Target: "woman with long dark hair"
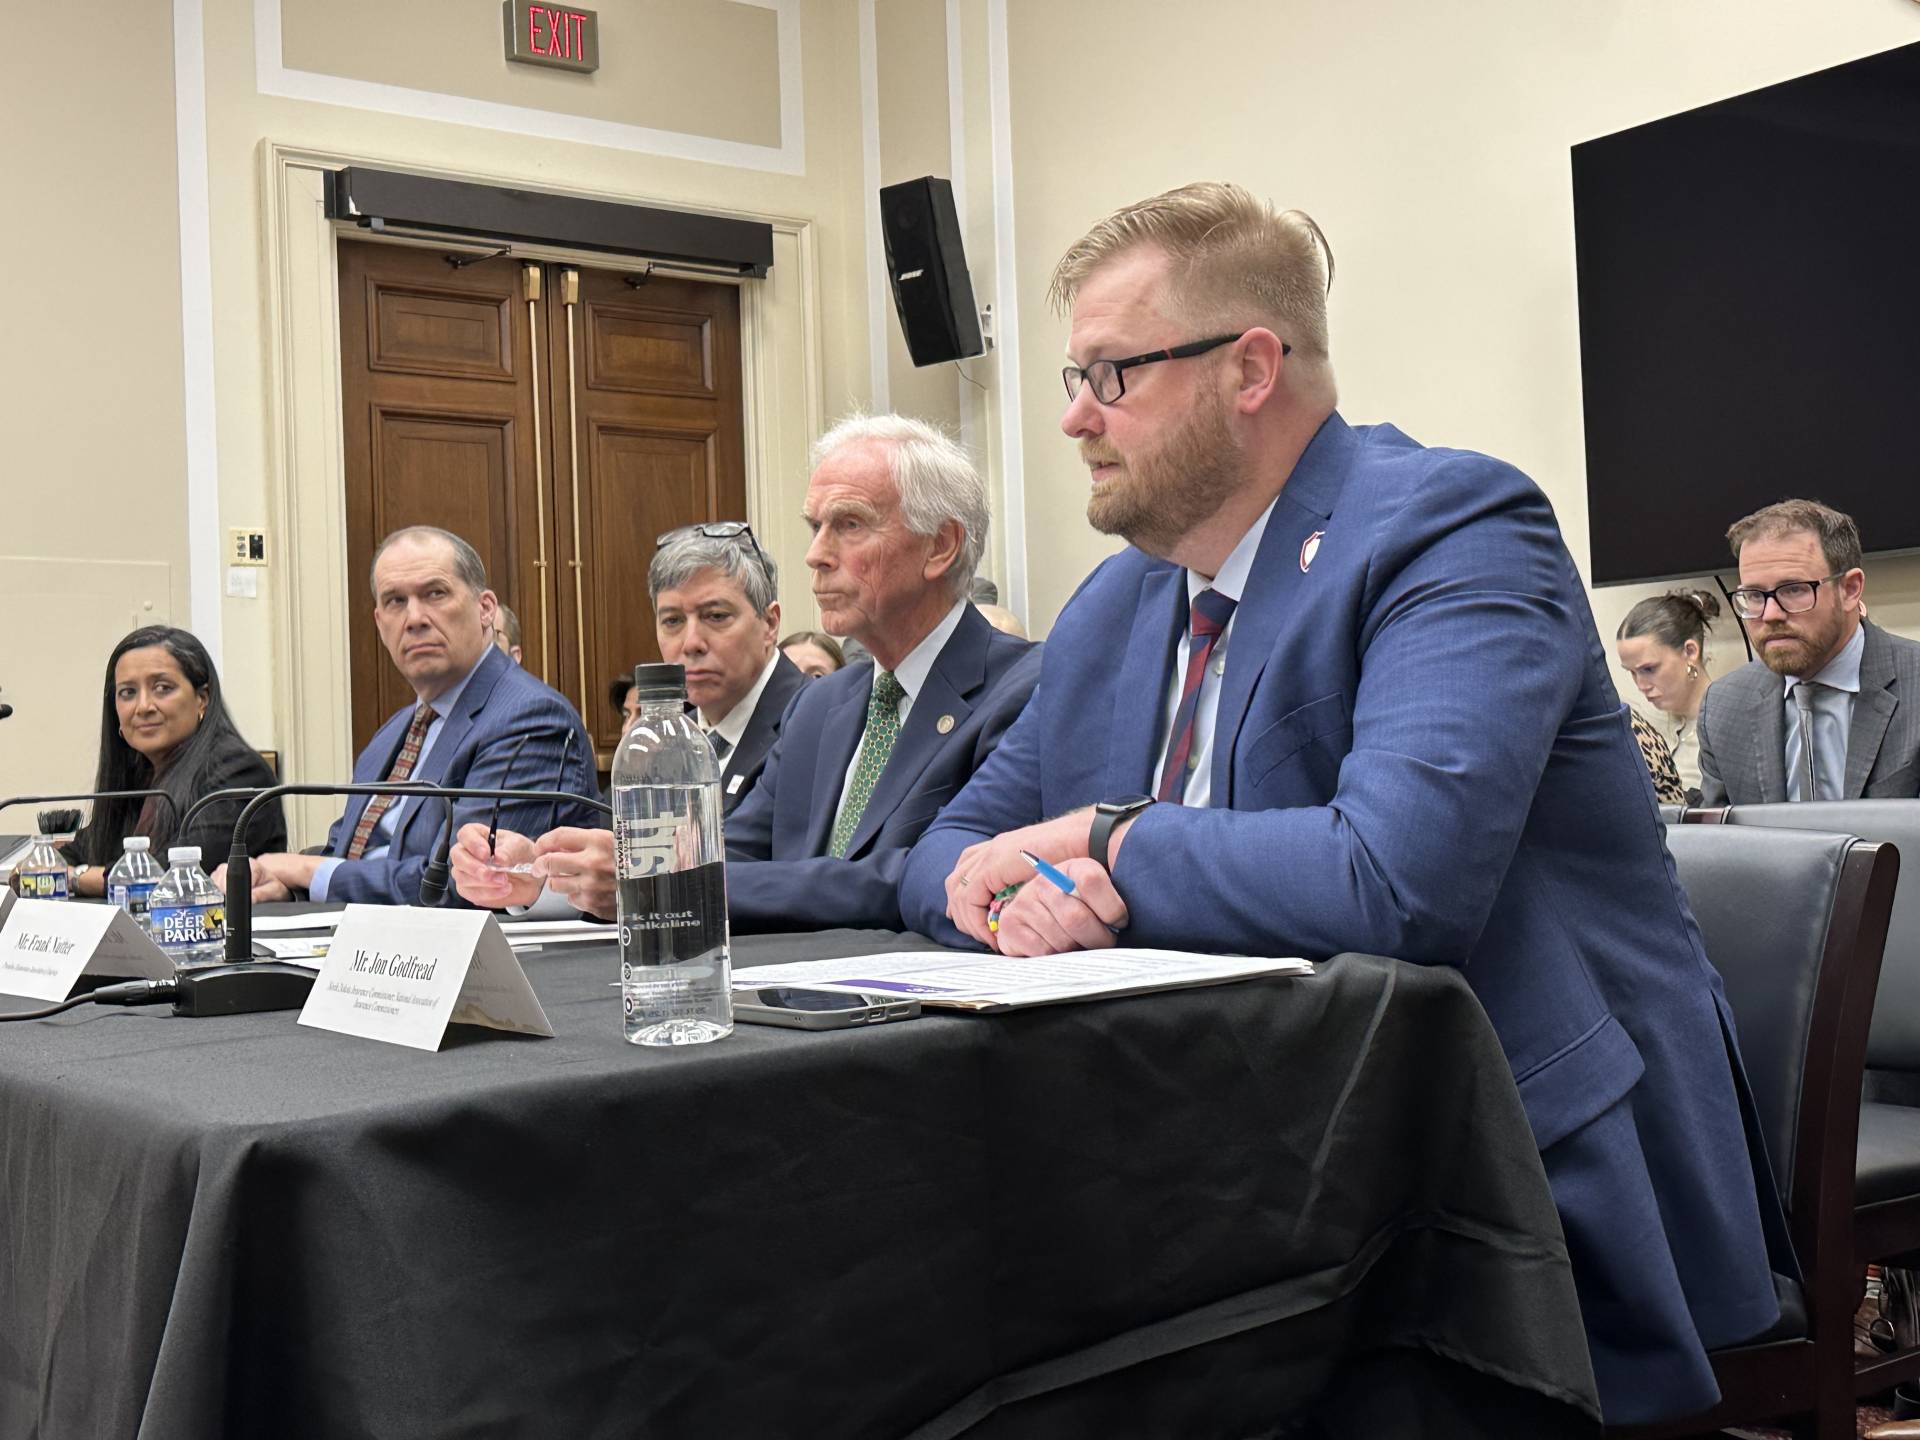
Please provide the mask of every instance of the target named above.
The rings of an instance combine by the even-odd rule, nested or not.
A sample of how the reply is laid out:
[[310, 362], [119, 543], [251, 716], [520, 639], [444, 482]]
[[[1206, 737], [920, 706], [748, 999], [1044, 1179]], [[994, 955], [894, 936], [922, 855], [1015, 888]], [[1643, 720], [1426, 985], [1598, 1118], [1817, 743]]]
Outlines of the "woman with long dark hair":
[[[65, 849], [76, 894], [103, 895], [105, 872], [119, 859], [127, 836], [146, 835], [161, 864], [170, 845], [198, 845], [209, 870], [224, 858], [244, 799], [217, 803], [198, 814], [185, 834], [176, 834], [181, 818], [196, 800], [215, 791], [235, 787], [266, 787], [277, 783], [266, 763], [241, 737], [222, 698], [220, 682], [208, 652], [192, 633], [168, 626], [150, 626], [132, 632], [115, 647], [106, 666], [95, 790], [163, 789], [172, 805], [153, 797], [95, 801], [90, 822]], [[277, 799], [256, 812], [247, 833], [253, 854], [284, 851], [288, 840], [283, 809]]]

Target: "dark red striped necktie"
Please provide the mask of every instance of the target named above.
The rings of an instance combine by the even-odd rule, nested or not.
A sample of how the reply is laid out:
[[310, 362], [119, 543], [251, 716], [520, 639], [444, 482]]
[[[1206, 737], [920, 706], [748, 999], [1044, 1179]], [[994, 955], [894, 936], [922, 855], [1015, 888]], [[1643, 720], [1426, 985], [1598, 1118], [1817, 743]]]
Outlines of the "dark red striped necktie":
[[1157, 798], [1163, 802], [1182, 803], [1189, 773], [1199, 693], [1209, 659], [1235, 608], [1237, 600], [1209, 588], [1196, 595], [1191, 606], [1189, 654], [1181, 698], [1174, 717], [1170, 743], [1163, 769]]

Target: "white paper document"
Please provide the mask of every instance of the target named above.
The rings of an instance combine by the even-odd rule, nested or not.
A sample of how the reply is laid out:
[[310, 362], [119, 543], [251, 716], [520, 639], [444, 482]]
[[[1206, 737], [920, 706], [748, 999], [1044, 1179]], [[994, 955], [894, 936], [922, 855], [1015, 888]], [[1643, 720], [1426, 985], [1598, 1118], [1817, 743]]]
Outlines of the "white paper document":
[[616, 924], [578, 920], [549, 920], [545, 921], [508, 921], [500, 924], [500, 929], [515, 950], [558, 944], [617, 941], [620, 928]]
[[253, 935], [293, 932], [332, 931], [343, 917], [344, 911], [326, 911], [301, 914], [279, 914], [268, 916], [255, 915], [251, 918], [250, 931]]
[[1226, 983], [1261, 976], [1300, 976], [1313, 974], [1313, 965], [1301, 958], [1226, 957], [1155, 949], [1111, 948], [1029, 958], [937, 952], [899, 952], [748, 967], [734, 971], [734, 986], [802, 985], [851, 993], [871, 991], [916, 996], [926, 1005], [983, 1011]]

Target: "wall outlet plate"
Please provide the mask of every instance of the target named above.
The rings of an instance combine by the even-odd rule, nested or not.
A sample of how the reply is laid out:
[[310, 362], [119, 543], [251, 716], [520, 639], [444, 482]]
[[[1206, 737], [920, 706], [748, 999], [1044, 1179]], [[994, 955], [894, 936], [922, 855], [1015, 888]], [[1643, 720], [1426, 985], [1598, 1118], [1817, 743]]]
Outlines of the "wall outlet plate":
[[228, 564], [239, 566], [263, 566], [267, 565], [265, 538], [264, 531], [234, 528], [229, 531], [230, 540], [228, 558]]

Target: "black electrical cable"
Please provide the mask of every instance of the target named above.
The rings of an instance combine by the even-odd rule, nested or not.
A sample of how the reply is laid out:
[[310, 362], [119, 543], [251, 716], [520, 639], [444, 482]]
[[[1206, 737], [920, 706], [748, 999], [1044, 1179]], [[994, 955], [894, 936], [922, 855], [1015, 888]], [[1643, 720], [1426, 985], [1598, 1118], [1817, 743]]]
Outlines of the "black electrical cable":
[[131, 1005], [160, 1003], [173, 999], [177, 991], [177, 982], [172, 980], [147, 980], [143, 979], [105, 986], [87, 993], [74, 996], [55, 1005], [34, 1011], [0, 1014], [0, 1022], [37, 1020], [51, 1017], [88, 1003]]

